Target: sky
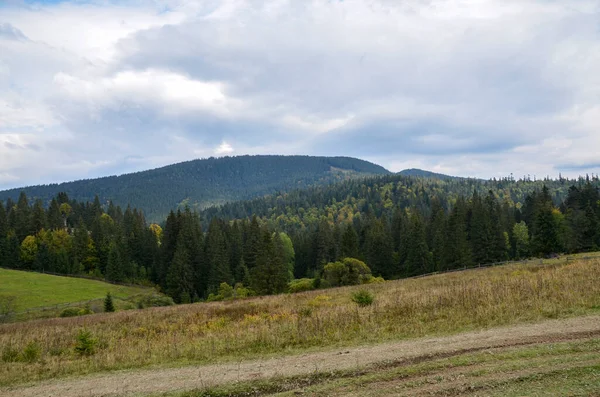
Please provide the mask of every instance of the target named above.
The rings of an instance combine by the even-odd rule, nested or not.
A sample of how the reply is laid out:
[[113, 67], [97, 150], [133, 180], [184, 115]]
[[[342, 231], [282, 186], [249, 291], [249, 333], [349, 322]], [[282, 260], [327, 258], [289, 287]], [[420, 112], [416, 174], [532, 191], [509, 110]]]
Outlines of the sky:
[[0, 188], [66, 181], [144, 170], [191, 159], [244, 154], [295, 154], [352, 156], [375, 162], [393, 171], [418, 168], [455, 175], [486, 178], [510, 176], [576, 176], [600, 171], [600, 0], [206, 0], [44, 1], [0, 0]]

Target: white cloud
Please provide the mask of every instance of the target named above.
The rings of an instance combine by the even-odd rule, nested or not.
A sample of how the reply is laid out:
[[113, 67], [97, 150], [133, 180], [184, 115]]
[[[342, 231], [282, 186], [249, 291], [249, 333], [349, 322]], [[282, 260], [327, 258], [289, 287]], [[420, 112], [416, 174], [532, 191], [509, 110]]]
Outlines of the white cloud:
[[225, 155], [230, 154], [234, 152], [234, 148], [228, 143], [224, 140], [214, 151], [216, 155]]
[[0, 137], [0, 187], [137, 170], [201, 156], [266, 152], [350, 155], [377, 161], [393, 169], [419, 167], [441, 172], [484, 177], [513, 174], [556, 174], [563, 167], [571, 174], [599, 171], [595, 147], [600, 146], [600, 106], [600, 33], [597, 28], [600, 6], [597, 0], [542, 1], [464, 0], [367, 1], [213, 0], [209, 1], [161, 0], [150, 2], [63, 2], [59, 4], [5, 5], [0, 15]]

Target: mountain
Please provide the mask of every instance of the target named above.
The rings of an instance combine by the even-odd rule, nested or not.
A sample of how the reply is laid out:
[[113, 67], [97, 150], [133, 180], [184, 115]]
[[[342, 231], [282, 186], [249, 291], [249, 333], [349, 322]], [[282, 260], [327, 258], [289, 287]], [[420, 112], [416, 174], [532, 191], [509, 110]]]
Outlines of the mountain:
[[0, 200], [4, 201], [9, 198], [16, 201], [22, 190], [30, 200], [41, 199], [46, 206], [59, 192], [64, 192], [72, 199], [79, 201], [93, 201], [96, 194], [102, 204], [112, 200], [116, 205], [137, 207], [143, 211], [149, 221], [158, 222], [163, 221], [171, 209], [188, 206], [199, 210], [211, 206], [237, 200], [249, 199], [282, 191], [325, 184], [358, 177], [391, 174], [385, 168], [369, 162], [350, 157], [272, 156], [239, 156], [193, 160], [142, 172], [55, 184], [32, 186], [1, 191]]
[[454, 178], [462, 179], [466, 179], [466, 178], [437, 173], [425, 170], [412, 168], [410, 169], [406, 169], [401, 171], [397, 173], [398, 175], [407, 176], [427, 178], [435, 178], [444, 180], [445, 179], [456, 179]]

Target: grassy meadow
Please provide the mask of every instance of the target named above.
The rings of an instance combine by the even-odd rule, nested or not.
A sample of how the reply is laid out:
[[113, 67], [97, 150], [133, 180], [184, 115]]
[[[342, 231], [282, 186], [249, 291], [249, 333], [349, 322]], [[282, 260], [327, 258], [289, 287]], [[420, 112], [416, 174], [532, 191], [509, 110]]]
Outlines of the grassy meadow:
[[[175, 366], [223, 361], [237, 361], [247, 358], [296, 353], [326, 347], [364, 344], [434, 335], [442, 335], [509, 324], [581, 315], [600, 311], [600, 259], [551, 265], [519, 264], [354, 287], [347, 287], [234, 301], [204, 303], [57, 319], [0, 325], [0, 385], [4, 386], [36, 380], [120, 369], [153, 366]], [[351, 300], [351, 294], [361, 289], [367, 289], [376, 297], [372, 305], [360, 307]], [[77, 351], [79, 330], [86, 330], [93, 341], [93, 352], [87, 355]]]
[[152, 289], [141, 287], [133, 287], [116, 285], [96, 280], [51, 275], [39, 273], [4, 269], [0, 268], [0, 296], [16, 296], [16, 311], [20, 312], [32, 309], [70, 303], [101, 299], [109, 292], [115, 297], [124, 298], [147, 293]]

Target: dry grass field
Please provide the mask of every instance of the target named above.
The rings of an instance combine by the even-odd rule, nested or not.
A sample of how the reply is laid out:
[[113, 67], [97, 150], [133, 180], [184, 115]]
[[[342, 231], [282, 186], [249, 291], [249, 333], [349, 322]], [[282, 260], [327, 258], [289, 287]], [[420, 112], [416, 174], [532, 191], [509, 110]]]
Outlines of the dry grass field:
[[[418, 279], [393, 281], [361, 287], [350, 287], [225, 302], [205, 303], [59, 319], [0, 325], [0, 386], [8, 386], [46, 379], [141, 367], [177, 367], [192, 364], [241, 361], [245, 359], [314, 351], [324, 347], [365, 345], [428, 336], [436, 336], [545, 319], [570, 317], [600, 312], [600, 261], [593, 260], [553, 265], [513, 265], [434, 276]], [[365, 287], [375, 295], [374, 304], [359, 308], [350, 298], [351, 292]], [[96, 340], [92, 354], [86, 355], [77, 350], [77, 335], [82, 330], [89, 332], [89, 338]]]

